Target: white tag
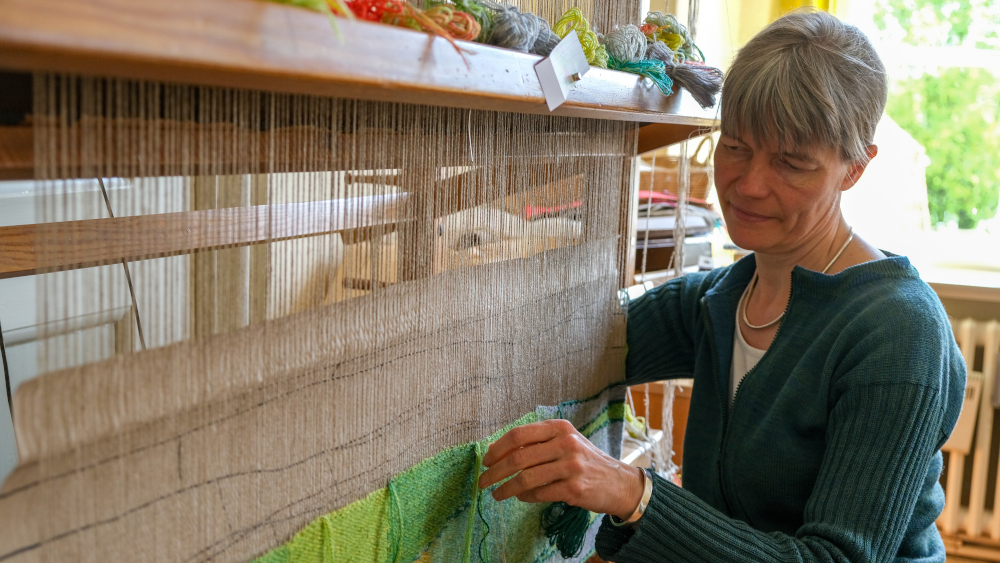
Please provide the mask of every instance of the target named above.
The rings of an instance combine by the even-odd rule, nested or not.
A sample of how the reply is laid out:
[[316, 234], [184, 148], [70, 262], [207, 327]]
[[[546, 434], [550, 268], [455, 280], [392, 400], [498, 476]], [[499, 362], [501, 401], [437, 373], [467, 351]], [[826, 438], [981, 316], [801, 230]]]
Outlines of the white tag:
[[968, 371], [967, 385], [960, 417], [951, 435], [942, 449], [964, 455], [968, 455], [972, 448], [978, 412], [980, 405], [980, 398], [983, 382], [983, 373]]
[[575, 30], [571, 32], [554, 48], [550, 56], [536, 63], [535, 69], [550, 112], [566, 101], [569, 91], [573, 88], [574, 84], [582, 78], [590, 68]]

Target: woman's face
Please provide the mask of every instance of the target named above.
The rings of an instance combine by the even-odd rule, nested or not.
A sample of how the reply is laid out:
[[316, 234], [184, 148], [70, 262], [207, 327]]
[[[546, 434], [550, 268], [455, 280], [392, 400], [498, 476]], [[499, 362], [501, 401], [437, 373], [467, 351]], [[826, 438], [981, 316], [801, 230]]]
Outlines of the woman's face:
[[843, 162], [836, 150], [823, 147], [813, 147], [780, 152], [777, 141], [758, 146], [749, 139], [740, 139], [723, 134], [715, 153], [715, 182], [730, 238], [740, 247], [759, 252], [778, 254], [791, 252], [834, 231], [840, 219], [840, 193], [851, 187], [864, 170], [864, 164]]

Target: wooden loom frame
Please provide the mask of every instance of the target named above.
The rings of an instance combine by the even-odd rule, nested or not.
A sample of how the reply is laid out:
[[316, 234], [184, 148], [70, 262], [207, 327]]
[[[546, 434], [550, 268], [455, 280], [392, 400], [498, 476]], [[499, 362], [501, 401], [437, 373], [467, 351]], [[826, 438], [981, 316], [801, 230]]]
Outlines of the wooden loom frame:
[[[0, 0], [0, 71], [26, 72], [43, 71], [179, 82], [198, 85], [275, 90], [292, 93], [549, 115], [533, 66], [541, 57], [474, 43], [459, 42], [469, 66], [449, 43], [426, 34], [379, 24], [338, 19], [345, 43], [339, 44], [325, 16], [299, 8], [255, 0], [179, 0], [151, 5], [122, 0]], [[62, 241], [64, 251], [43, 260], [35, 255], [34, 239], [43, 231], [35, 224], [0, 228], [0, 278], [169, 255], [284, 238], [299, 237], [406, 221], [415, 202], [411, 194], [402, 194], [392, 202], [349, 201], [183, 212], [177, 217], [151, 216], [77, 221], [71, 228], [79, 235]], [[701, 109], [683, 89], [668, 97], [637, 75], [595, 68], [571, 92], [568, 101], [550, 114], [640, 122], [638, 153], [666, 146], [708, 131], [716, 124], [716, 108]], [[0, 128], [0, 179], [30, 179], [34, 177], [33, 132], [30, 122]], [[127, 234], [137, 228], [154, 228], [168, 219], [208, 227], [168, 243], [107, 244], [128, 239]], [[434, 182], [433, 195], [463, 193], [462, 177]], [[350, 225], [335, 223], [336, 215], [347, 208], [369, 212]], [[268, 220], [300, 226], [275, 233], [265, 228]], [[318, 169], [331, 163], [326, 160], [294, 169]], [[310, 216], [306, 225], [291, 219]], [[477, 203], [480, 198], [454, 198]], [[622, 225], [631, 236], [634, 226]], [[508, 186], [508, 191], [531, 188]]]
[[[345, 44], [338, 43], [325, 16], [298, 8], [254, 0], [173, 0], [168, 3], [136, 3], [130, 0], [0, 0], [0, 73], [56, 72], [394, 102], [545, 115], [549, 113], [533, 68], [540, 57], [473, 43], [460, 42], [469, 67], [447, 42], [422, 33], [376, 24], [338, 20]], [[418, 237], [430, 228], [421, 212], [429, 206], [443, 214], [458, 212], [456, 201], [469, 207], [485, 203], [485, 194], [469, 193], [477, 184], [477, 170], [449, 178], [436, 178], [418, 170], [404, 172], [399, 179], [400, 187], [420, 187], [388, 198], [368, 198], [188, 211], [169, 214], [74, 221], [55, 230], [39, 225], [0, 226], [0, 279], [70, 269], [337, 232], [363, 231], [371, 227], [398, 228]], [[646, 80], [631, 74], [593, 68], [552, 115], [641, 122], [637, 140], [639, 154], [708, 132], [717, 122], [716, 108], [700, 109], [685, 90], [666, 98]], [[34, 179], [34, 133], [30, 121], [17, 125], [0, 125], [0, 180]], [[621, 252], [633, 259], [635, 194], [622, 192]], [[36, 238], [58, 235], [58, 253], [35, 254]], [[329, 158], [310, 163], [289, 163], [281, 171], [329, 170]], [[549, 161], [546, 183], [567, 178], [572, 170]], [[135, 240], [130, 233], [165, 229], [172, 235]], [[401, 264], [401, 277], [418, 277], [427, 267]], [[530, 189], [536, 185], [504, 185], [508, 194]], [[11, 92], [0, 82], [0, 109]], [[30, 96], [22, 96], [20, 109], [31, 114]], [[130, 318], [124, 318], [121, 333], [132, 335]], [[621, 273], [621, 285], [630, 285], [629, 266]]]

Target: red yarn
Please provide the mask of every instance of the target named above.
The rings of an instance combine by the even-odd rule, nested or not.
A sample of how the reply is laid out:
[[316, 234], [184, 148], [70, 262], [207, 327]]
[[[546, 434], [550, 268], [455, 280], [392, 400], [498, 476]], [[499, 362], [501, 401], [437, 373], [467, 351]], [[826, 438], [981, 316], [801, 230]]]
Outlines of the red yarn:
[[655, 32], [658, 28], [656, 24], [645, 23], [639, 27], [640, 31], [645, 35], [649, 35]]
[[351, 10], [359, 19], [378, 22], [381, 21], [386, 10], [386, 0], [347, 0], [347, 3]]

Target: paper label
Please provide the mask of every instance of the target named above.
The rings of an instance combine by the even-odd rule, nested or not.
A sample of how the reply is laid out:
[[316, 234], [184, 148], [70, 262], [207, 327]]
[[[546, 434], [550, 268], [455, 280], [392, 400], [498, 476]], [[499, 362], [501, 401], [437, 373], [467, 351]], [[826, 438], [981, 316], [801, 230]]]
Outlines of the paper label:
[[554, 48], [550, 56], [536, 63], [535, 69], [550, 112], [566, 101], [569, 92], [578, 80], [583, 77], [590, 68], [575, 30], [571, 32]]

